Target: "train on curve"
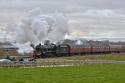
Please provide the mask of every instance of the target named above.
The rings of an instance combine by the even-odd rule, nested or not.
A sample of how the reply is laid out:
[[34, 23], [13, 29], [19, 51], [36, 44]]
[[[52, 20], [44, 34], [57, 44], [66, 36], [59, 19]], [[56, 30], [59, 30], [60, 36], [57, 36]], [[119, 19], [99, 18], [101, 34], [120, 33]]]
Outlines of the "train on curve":
[[125, 52], [125, 45], [121, 43], [120, 44], [118, 43], [110, 43], [112, 42], [105, 43], [101, 41], [88, 41], [87, 44], [83, 45], [85, 44], [80, 45], [76, 45], [62, 44], [54, 44], [46, 43], [43, 45], [40, 44], [35, 46], [31, 45], [34, 49], [33, 54], [33, 58], [39, 58], [52, 57], [56, 57], [69, 56], [81, 54], [81, 55], [86, 54], [101, 54], [116, 53], [120, 53]]

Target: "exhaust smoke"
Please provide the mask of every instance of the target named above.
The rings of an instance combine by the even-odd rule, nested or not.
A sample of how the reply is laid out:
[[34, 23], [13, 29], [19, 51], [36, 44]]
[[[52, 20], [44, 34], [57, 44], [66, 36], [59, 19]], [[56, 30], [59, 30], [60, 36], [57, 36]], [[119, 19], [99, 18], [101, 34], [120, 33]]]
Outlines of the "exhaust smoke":
[[11, 24], [6, 27], [8, 28], [6, 28], [9, 33], [10, 36], [11, 34], [11, 38], [17, 42], [15, 45], [18, 47], [19, 47], [19, 52], [21, 53], [25, 53], [30, 52], [34, 49], [31, 49], [30, 44], [32, 43], [36, 44], [40, 42], [42, 43], [45, 40], [52, 40], [50, 41], [55, 42], [63, 39], [68, 32], [68, 22], [65, 16], [61, 13], [55, 12], [57, 13], [52, 14], [48, 14], [44, 15], [42, 14], [40, 9], [38, 8], [36, 9], [35, 9], [31, 11], [29, 11], [29, 12], [19, 23], [15, 24]]

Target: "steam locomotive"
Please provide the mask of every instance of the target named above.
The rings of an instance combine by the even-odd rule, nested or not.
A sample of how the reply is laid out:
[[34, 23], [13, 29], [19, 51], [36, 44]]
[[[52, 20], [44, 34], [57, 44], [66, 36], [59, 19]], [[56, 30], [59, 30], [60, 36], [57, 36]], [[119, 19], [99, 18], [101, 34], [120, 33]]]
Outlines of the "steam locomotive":
[[106, 43], [97, 41], [88, 41], [86, 45], [71, 45], [64, 43], [66, 44], [55, 44], [51, 43], [51, 44], [48, 42], [44, 43], [44, 45], [38, 44], [40, 45], [35, 46], [35, 47], [33, 46], [31, 47], [34, 47], [33, 55], [33, 58], [38, 58], [53, 57], [57, 57], [66, 56], [70, 56], [80, 54], [97, 54], [102, 53], [100, 54], [114, 53], [118, 53], [125, 52], [125, 46], [124, 44], [114, 43], [108, 43], [110, 42]]

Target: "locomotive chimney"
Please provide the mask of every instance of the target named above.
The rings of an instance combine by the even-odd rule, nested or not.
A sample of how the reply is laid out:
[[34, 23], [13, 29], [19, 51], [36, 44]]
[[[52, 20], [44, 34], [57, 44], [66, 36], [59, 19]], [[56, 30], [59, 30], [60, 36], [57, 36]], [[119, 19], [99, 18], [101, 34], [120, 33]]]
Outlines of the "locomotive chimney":
[[50, 40], [45, 40], [44, 43], [44, 45], [49, 45], [50, 44]]

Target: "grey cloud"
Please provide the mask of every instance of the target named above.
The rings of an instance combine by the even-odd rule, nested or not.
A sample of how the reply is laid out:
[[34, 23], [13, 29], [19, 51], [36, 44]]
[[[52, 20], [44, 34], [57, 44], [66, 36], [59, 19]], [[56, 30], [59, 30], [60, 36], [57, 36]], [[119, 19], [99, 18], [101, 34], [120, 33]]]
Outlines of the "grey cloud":
[[[103, 9], [123, 9], [125, 8], [125, 4], [124, 0], [76, 0], [78, 1], [74, 0], [0, 0], [1, 4], [0, 2], [0, 7], [2, 8], [15, 9], [26, 10], [31, 9], [35, 7], [39, 7], [38, 6], [44, 9], [44, 7], [47, 11], [47, 9], [57, 10], [61, 9], [68, 12], [69, 11], [75, 11], [94, 8]], [[52, 10], [48, 10], [50, 11]]]
[[[40, 7], [43, 13], [49, 13], [53, 12], [58, 11], [62, 12], [67, 15], [68, 20], [69, 18], [69, 22], [70, 32], [74, 34], [75, 34], [74, 31], [76, 31], [76, 35], [78, 33], [85, 35], [89, 37], [93, 37], [100, 36], [98, 37], [104, 36], [111, 35], [109, 36], [119, 37], [125, 35], [124, 31], [125, 21], [125, 1], [123, 0], [0, 0], [0, 11], [1, 9], [0, 16], [0, 25], [5, 24], [12, 22], [16, 22], [20, 20], [25, 14], [28, 11], [37, 7]], [[119, 32], [121, 33], [116, 33]], [[99, 34], [96, 34], [97, 33]]]

